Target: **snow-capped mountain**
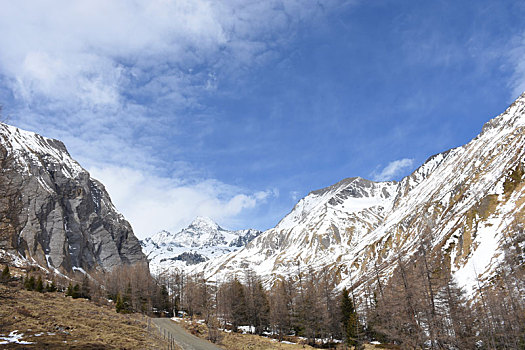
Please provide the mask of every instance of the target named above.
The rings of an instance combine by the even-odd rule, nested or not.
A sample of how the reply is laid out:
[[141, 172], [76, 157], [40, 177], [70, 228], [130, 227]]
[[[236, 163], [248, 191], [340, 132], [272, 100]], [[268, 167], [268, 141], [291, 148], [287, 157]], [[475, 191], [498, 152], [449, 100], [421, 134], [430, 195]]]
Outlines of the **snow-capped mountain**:
[[130, 225], [114, 207], [103, 185], [88, 174], [70, 155], [62, 142], [0, 123], [0, 247], [3, 253], [7, 252], [17, 259], [21, 257], [36, 263], [43, 267], [68, 272], [78, 269], [87, 271], [93, 269], [111, 270], [115, 266], [122, 264], [148, 263], [144, 255]]
[[484, 126], [481, 134], [464, 146], [433, 156], [414, 172], [399, 182], [374, 182], [359, 178], [349, 178], [322, 190], [314, 191], [299, 201], [292, 211], [273, 228], [263, 233], [241, 250], [198, 265], [195, 270], [211, 278], [242, 271], [248, 266], [270, 283], [278, 277], [295, 273], [300, 265], [317, 271], [328, 269], [340, 280], [341, 286], [369, 278], [376, 267], [382, 276], [388, 276], [399, 256], [408, 257], [414, 254], [424, 239], [429, 242], [434, 251], [440, 250], [450, 262], [461, 285], [471, 288], [476, 282], [476, 273], [483, 279], [489, 276], [501, 258], [501, 244], [525, 224], [525, 94], [523, 94], [502, 114], [490, 121]]
[[174, 234], [167, 231], [161, 231], [151, 237], [144, 239], [141, 243], [143, 250], [150, 261], [150, 267], [153, 273], [172, 268], [185, 269], [190, 266], [224, 254], [236, 251], [258, 236], [261, 231], [251, 229], [234, 231], [230, 231], [222, 228], [210, 218], [201, 217], [197, 217], [188, 227]]

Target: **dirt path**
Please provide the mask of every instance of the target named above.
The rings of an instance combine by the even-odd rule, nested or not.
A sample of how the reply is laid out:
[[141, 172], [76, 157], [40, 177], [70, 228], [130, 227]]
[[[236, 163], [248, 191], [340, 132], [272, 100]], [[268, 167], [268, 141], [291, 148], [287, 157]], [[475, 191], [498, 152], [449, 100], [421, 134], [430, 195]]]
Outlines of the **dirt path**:
[[151, 321], [159, 327], [161, 334], [165, 334], [163, 333], [166, 332], [166, 336], [171, 333], [171, 336], [180, 347], [184, 350], [223, 350], [216, 346], [211, 343], [192, 335], [187, 332], [173, 321], [168, 318], [155, 318]]

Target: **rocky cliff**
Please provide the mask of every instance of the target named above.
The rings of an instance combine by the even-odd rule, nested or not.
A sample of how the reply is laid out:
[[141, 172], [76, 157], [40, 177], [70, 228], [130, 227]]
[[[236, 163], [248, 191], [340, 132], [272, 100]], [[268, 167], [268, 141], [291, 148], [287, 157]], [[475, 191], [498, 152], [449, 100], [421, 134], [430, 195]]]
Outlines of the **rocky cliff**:
[[0, 124], [0, 245], [3, 249], [34, 261], [42, 266], [66, 272], [78, 269], [88, 270], [95, 269], [110, 270], [115, 266], [123, 264], [148, 263], [129, 223], [115, 209], [103, 185], [95, 179], [74, 160], [70, 156], [63, 143], [57, 140], [51, 139], [4, 124]]

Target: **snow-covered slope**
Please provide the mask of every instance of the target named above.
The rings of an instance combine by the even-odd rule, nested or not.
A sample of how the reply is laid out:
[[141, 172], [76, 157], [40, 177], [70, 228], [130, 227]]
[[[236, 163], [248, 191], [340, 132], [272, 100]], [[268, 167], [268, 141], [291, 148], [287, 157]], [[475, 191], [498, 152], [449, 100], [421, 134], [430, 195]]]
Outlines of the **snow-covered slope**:
[[316, 270], [330, 269], [343, 285], [369, 278], [373, 267], [378, 266], [383, 275], [388, 275], [398, 255], [406, 257], [414, 253], [425, 238], [434, 250], [441, 250], [451, 262], [460, 283], [468, 288], [475, 283], [475, 270], [483, 278], [489, 276], [501, 257], [500, 246], [505, 237], [510, 237], [525, 220], [525, 190], [523, 185], [525, 161], [525, 93], [502, 114], [486, 124], [481, 134], [468, 144], [431, 157], [416, 171], [399, 182], [374, 182], [358, 178], [349, 178], [327, 188], [312, 192], [300, 201], [295, 207], [276, 227], [265, 232], [241, 250], [197, 266], [195, 270], [204, 272], [208, 277], [219, 276], [242, 271], [247, 265], [268, 281], [297, 272], [298, 265]]
[[150, 268], [153, 273], [157, 273], [165, 269], [177, 268], [178, 269], [187, 269], [187, 267], [227, 253], [233, 252], [238, 250], [259, 235], [261, 231], [251, 229], [234, 231], [225, 230], [209, 218], [201, 217], [197, 217], [188, 227], [174, 234], [167, 231], [161, 231], [151, 237], [144, 239], [141, 244], [145, 253], [150, 261]]

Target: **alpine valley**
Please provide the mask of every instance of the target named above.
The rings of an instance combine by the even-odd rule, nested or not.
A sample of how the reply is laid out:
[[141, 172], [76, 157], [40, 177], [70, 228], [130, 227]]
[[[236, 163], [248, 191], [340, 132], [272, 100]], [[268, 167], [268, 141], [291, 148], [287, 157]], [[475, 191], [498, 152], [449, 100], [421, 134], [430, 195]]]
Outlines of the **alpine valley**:
[[524, 167], [525, 163], [525, 94], [522, 94], [505, 112], [488, 122], [477, 137], [467, 144], [433, 156], [410, 175], [398, 182], [376, 182], [357, 177], [345, 179], [329, 187], [314, 191], [298, 202], [291, 212], [273, 228], [264, 232], [253, 230], [227, 231], [208, 218], [197, 218], [186, 228], [175, 234], [162, 231], [140, 242], [135, 237], [129, 224], [114, 207], [103, 185], [92, 178], [69, 154], [61, 142], [3, 124], [0, 125], [0, 150], [2, 158], [0, 175], [2, 251], [52, 270], [63, 272], [98, 269], [107, 271], [122, 264], [150, 263], [153, 273], [166, 269], [176, 269], [201, 274], [210, 280], [221, 280], [253, 270], [269, 286], [277, 280], [294, 274], [301, 268], [315, 272], [328, 271], [337, 280], [340, 289], [354, 283], [361, 284], [377, 277], [388, 279], [395, 267], [398, 257], [410, 258], [424, 245], [432, 251], [443, 253], [459, 284], [471, 291], [476, 283], [489, 280], [503, 259], [503, 244], [520, 238], [525, 219]]
[[[85, 298], [114, 306], [117, 313], [141, 312], [157, 316], [191, 315], [206, 318], [207, 339], [220, 342], [219, 331], [225, 337], [242, 329], [283, 339], [292, 336], [294, 341], [318, 347], [337, 347], [340, 341], [359, 349], [361, 344], [383, 342], [390, 348], [419, 349], [519, 349], [525, 344], [523, 310], [525, 271], [525, 93], [503, 113], [485, 124], [481, 133], [468, 144], [430, 157], [424, 164], [399, 182], [376, 182], [357, 177], [344, 179], [333, 185], [307, 194], [275, 227], [262, 233], [256, 230], [227, 231], [209, 218], [198, 217], [186, 228], [174, 234], [164, 230], [141, 242], [134, 236], [131, 226], [113, 205], [103, 185], [71, 158], [63, 143], [0, 123], [0, 264], [4, 265], [0, 279], [0, 299], [9, 301], [8, 308], [0, 308], [0, 325], [7, 325], [11, 340], [20, 328], [12, 313], [21, 315], [27, 331], [36, 330], [55, 337], [58, 323], [40, 324], [49, 315], [32, 316], [43, 310], [47, 312], [50, 296], [42, 297], [45, 307], [27, 311], [21, 297], [39, 299], [19, 292], [22, 288], [39, 293], [60, 291], [73, 298]], [[84, 348], [106, 348], [94, 331], [79, 337], [76, 319], [66, 321], [70, 342], [89, 338]], [[145, 340], [153, 349], [158, 338], [134, 330], [133, 337], [138, 343]], [[169, 334], [173, 322], [155, 317], [154, 323]], [[67, 298], [57, 297], [76, 315], [80, 304], [70, 304]], [[89, 321], [100, 327], [99, 311], [93, 311]], [[111, 316], [108, 333], [121, 335]], [[62, 335], [46, 341], [65, 341]], [[64, 313], [53, 310], [55, 317]]]

